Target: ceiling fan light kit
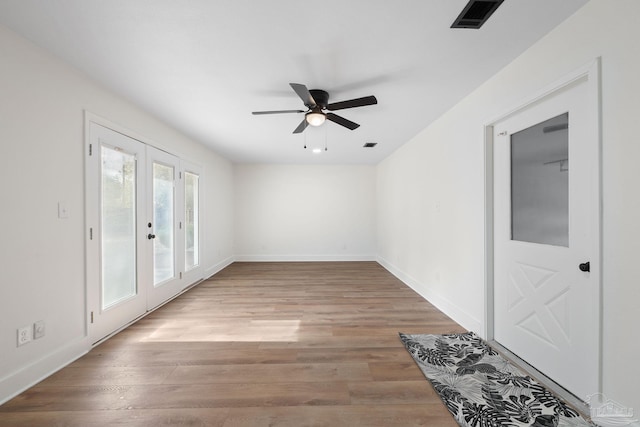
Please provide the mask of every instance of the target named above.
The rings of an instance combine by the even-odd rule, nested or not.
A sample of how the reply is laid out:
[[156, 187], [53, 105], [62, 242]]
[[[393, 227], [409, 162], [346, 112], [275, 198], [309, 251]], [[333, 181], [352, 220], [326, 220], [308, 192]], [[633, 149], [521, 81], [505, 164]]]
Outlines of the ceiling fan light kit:
[[311, 111], [313, 112], [306, 113], [305, 118], [308, 124], [312, 126], [318, 126], [322, 125], [325, 121], [326, 117], [325, 114], [320, 111]]
[[313, 89], [309, 90], [305, 85], [296, 83], [290, 83], [290, 85], [303, 102], [308, 111], [297, 110], [260, 111], [251, 113], [255, 115], [298, 113], [305, 113], [305, 117], [293, 132], [295, 134], [303, 132], [308, 125], [315, 126], [320, 126], [327, 120], [331, 121], [350, 130], [356, 130], [360, 125], [336, 114], [330, 112], [326, 114], [325, 110], [330, 111], [373, 105], [377, 104], [377, 100], [374, 96], [370, 96], [343, 101], [334, 103], [328, 103], [329, 97], [329, 93], [323, 90], [317, 89]]

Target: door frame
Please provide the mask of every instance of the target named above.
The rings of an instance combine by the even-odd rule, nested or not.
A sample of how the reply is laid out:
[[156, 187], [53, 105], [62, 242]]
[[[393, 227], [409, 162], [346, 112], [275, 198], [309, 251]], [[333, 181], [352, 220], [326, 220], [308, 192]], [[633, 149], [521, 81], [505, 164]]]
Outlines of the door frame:
[[[484, 129], [484, 142], [485, 242], [485, 302], [484, 333], [487, 340], [495, 344], [494, 329], [495, 325], [494, 312], [494, 126], [499, 122], [521, 112], [534, 104], [541, 102], [574, 83], [585, 78], [588, 92], [588, 103], [587, 108], [589, 116], [593, 118], [589, 123], [591, 127], [588, 133], [596, 139], [590, 142], [597, 145], [597, 157], [593, 179], [595, 195], [590, 202], [592, 211], [597, 213], [597, 229], [592, 249], [595, 255], [593, 259], [598, 266], [595, 273], [597, 283], [598, 329], [597, 333], [598, 349], [598, 367], [597, 378], [598, 390], [593, 390], [594, 394], [602, 391], [602, 286], [603, 280], [602, 231], [602, 144], [601, 121], [601, 58], [599, 57], [589, 63], [577, 69], [521, 101], [514, 106], [485, 124]], [[580, 396], [583, 400], [587, 396]]]

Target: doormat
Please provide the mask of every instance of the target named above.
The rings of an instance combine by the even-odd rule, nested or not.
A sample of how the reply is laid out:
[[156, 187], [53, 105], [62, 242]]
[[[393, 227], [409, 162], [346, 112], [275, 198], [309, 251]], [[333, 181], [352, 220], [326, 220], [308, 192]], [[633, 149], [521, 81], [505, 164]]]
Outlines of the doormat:
[[458, 334], [432, 335], [413, 335], [399, 334], [404, 345], [460, 426], [467, 427], [528, 426], [542, 427], [555, 426], [562, 427], [595, 426], [555, 395], [504, 358], [473, 332]]

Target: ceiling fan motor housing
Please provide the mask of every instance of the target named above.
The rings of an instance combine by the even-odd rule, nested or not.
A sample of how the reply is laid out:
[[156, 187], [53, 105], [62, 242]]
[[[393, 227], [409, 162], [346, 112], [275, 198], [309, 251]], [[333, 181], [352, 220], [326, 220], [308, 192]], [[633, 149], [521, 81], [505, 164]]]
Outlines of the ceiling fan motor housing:
[[[316, 103], [316, 105], [322, 109], [326, 109], [328, 104], [329, 97], [329, 93], [323, 90], [315, 89], [308, 90]], [[307, 107], [311, 108], [314, 106], [308, 105], [307, 106]]]

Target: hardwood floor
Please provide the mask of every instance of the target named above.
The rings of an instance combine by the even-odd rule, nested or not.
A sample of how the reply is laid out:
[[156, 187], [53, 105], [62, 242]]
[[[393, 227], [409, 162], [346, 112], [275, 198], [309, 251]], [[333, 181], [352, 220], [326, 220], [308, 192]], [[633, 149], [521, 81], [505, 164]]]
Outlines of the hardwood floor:
[[444, 333], [465, 331], [374, 262], [345, 262], [341, 263], [236, 263], [136, 323], [95, 348], [82, 358], [0, 407], [0, 426], [271, 426], [458, 426], [400, 342], [398, 333]]

